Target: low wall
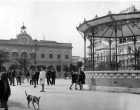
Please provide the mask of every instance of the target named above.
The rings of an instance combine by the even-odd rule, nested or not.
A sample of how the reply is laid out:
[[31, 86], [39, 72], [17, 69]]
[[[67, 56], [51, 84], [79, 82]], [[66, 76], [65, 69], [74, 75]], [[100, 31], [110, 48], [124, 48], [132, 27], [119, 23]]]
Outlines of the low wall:
[[86, 83], [88, 86], [90, 90], [97, 90], [104, 91], [121, 92], [131, 92], [140, 93], [140, 71], [85, 71], [86, 79]]

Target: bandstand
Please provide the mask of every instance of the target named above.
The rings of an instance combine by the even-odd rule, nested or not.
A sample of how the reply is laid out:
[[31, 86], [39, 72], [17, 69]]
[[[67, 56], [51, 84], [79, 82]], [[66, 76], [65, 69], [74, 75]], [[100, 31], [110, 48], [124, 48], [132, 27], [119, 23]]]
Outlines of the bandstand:
[[[138, 40], [139, 42], [140, 34], [140, 12], [136, 10], [137, 9], [133, 6], [130, 8], [133, 9], [129, 12], [122, 12], [118, 14], [112, 14], [111, 10], [106, 16], [98, 17], [96, 16], [94, 19], [90, 20], [86, 20], [77, 27], [78, 32], [83, 36], [84, 40], [84, 69], [86, 70], [85, 66], [86, 64], [86, 40], [89, 40], [92, 47], [91, 50], [91, 54], [92, 70], [94, 71], [85, 71], [86, 75], [86, 84], [88, 84], [90, 89], [97, 90], [123, 92], [140, 92], [140, 70], [139, 66], [140, 56], [140, 51], [137, 45]], [[95, 71], [95, 64], [96, 60], [94, 56], [95, 51], [94, 46], [94, 44], [97, 39], [103, 40], [102, 39], [109, 41], [110, 49], [110, 60], [109, 58], [110, 63], [110, 67], [111, 67], [111, 42], [113, 41], [115, 44], [115, 68], [113, 72], [111, 69], [107, 71]], [[131, 62], [131, 67], [128, 68], [124, 70], [119, 68], [121, 67], [121, 68], [126, 65], [124, 59], [123, 60], [124, 55], [118, 55], [118, 44], [119, 42], [123, 42], [126, 40], [131, 40], [133, 43], [133, 52], [128, 54], [127, 57], [127, 62]], [[118, 62], [119, 63], [121, 64], [119, 66]]]

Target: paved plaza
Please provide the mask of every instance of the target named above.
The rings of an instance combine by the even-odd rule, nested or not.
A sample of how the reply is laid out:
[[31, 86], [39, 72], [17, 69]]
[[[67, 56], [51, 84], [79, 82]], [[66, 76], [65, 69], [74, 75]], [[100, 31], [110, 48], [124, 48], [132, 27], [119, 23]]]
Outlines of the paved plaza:
[[41, 96], [40, 103], [40, 110], [140, 110], [140, 95], [136, 94], [122, 93], [113, 93], [105, 92], [93, 91], [83, 90], [85, 91], [74, 90], [74, 86], [73, 85], [73, 90], [69, 90], [69, 85], [71, 84], [71, 80], [59, 79], [56, 80], [56, 85], [54, 86], [45, 86], [45, 92], [40, 92], [42, 86], [38, 85], [37, 88], [32, 87], [34, 86], [29, 85], [29, 83], [25, 81], [21, 86], [11, 86], [11, 89], [12, 93], [9, 99], [9, 110], [33, 110], [33, 107], [31, 103], [30, 105], [31, 109], [27, 107], [27, 102], [25, 94], [25, 89], [29, 95], [30, 94], [37, 96]]

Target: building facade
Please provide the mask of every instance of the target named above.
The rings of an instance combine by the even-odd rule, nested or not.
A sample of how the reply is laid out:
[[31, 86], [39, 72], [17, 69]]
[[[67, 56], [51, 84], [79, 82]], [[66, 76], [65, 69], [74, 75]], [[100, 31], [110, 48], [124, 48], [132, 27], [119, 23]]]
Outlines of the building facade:
[[26, 32], [26, 28], [24, 25], [21, 27], [21, 31], [20, 34], [17, 35], [17, 38], [8, 40], [0, 40], [0, 49], [3, 49], [9, 52], [10, 54], [10, 62], [6, 63], [5, 64], [7, 69], [11, 64], [13, 64], [16, 58], [26, 58], [30, 59], [32, 65], [43, 65], [48, 66], [53, 65], [56, 70], [56, 65], [61, 65], [62, 68], [67, 65], [68, 67], [72, 61], [72, 44], [70, 43], [59, 43], [55, 41], [39, 40], [41, 41], [35, 40], [33, 40], [31, 36]]

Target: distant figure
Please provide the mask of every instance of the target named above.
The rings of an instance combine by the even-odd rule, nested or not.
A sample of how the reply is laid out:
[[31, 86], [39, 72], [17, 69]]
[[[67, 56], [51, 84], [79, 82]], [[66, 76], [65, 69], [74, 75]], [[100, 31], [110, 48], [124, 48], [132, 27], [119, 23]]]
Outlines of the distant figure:
[[12, 72], [12, 85], [15, 86], [15, 82], [16, 72], [15, 70], [12, 70], [11, 74]]
[[24, 83], [25, 72], [23, 71], [21, 71], [21, 82]]
[[16, 72], [16, 75], [17, 85], [20, 84], [21, 86], [21, 75], [22, 75], [20, 70], [19, 68]]
[[38, 69], [37, 69], [35, 74], [36, 76], [36, 83], [38, 86], [39, 75], [40, 73]]
[[48, 86], [50, 83], [52, 86], [52, 81], [51, 80], [52, 76], [52, 72], [51, 71], [49, 67], [46, 74], [47, 82]]
[[8, 82], [7, 76], [6, 72], [2, 72], [1, 74], [0, 72], [0, 109], [3, 108], [5, 108], [5, 110], [8, 110], [8, 104], [7, 104], [9, 96], [11, 95], [11, 91], [10, 86]]
[[83, 84], [85, 84], [85, 74], [81, 69], [80, 67], [79, 70], [79, 77], [78, 81], [79, 81], [80, 90], [83, 90]]
[[8, 78], [10, 83], [11, 86], [12, 84], [12, 74], [11, 70], [8, 70], [7, 73]]
[[56, 85], [55, 84], [56, 73], [54, 69], [54, 68], [51, 69], [52, 79], [52, 85]]
[[34, 71], [33, 69], [30, 69], [29, 74], [30, 72], [30, 85], [33, 85], [33, 81]]
[[44, 89], [45, 81], [46, 71], [45, 73], [44, 68], [41, 68], [40, 74], [39, 77], [40, 83], [42, 86], [42, 90], [39, 92], [45, 92]]
[[76, 71], [72, 71], [71, 74], [72, 79], [72, 83], [70, 87], [70, 90], [72, 90], [72, 87], [75, 82], [75, 90], [79, 90], [77, 89], [77, 85], [78, 75]]
[[34, 85], [34, 89], [36, 86], [37, 74], [35, 70], [32, 70], [32, 80]]
[[26, 74], [27, 82], [29, 82], [30, 76], [29, 70], [27, 70]]
[[64, 78], [67, 79], [67, 72], [64, 73]]

